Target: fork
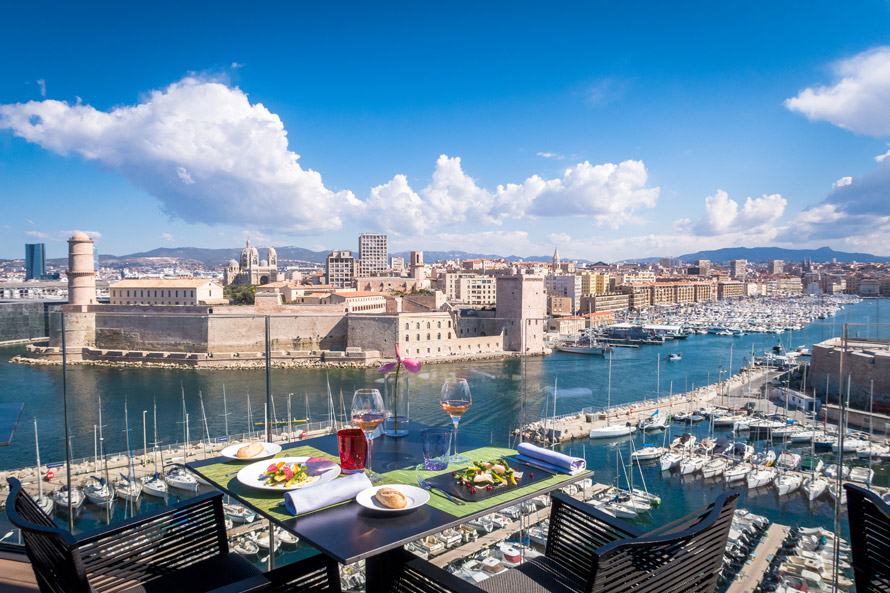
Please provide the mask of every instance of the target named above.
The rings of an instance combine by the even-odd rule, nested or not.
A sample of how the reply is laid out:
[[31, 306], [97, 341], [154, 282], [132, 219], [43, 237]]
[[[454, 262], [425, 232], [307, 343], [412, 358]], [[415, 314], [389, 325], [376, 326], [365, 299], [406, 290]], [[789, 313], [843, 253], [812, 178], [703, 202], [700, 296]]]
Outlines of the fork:
[[449, 500], [454, 503], [458, 505], [465, 505], [465, 502], [455, 498], [447, 492], [437, 487], [429, 485], [423, 476], [416, 474], [416, 478], [418, 483], [420, 487], [426, 490], [431, 491], [435, 490], [445, 496]]

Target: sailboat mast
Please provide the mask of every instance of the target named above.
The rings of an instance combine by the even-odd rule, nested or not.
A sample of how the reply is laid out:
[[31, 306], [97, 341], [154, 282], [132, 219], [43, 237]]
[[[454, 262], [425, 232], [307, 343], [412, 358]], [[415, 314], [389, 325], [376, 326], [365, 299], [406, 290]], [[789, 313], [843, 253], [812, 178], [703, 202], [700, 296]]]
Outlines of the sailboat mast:
[[[157, 414], [156, 399], [153, 402], [153, 425], [154, 439], [153, 446], [156, 453], [158, 450], [157, 425]], [[155, 466], [156, 474], [158, 471], [158, 459], [155, 455]]]
[[205, 436], [206, 440], [204, 446], [204, 452], [206, 457], [206, 444], [210, 442], [209, 428], [207, 421], [206, 413], [203, 400], [202, 392], [203, 391], [199, 390], [199, 399], [203, 420], [205, 431]]
[[227, 402], [225, 389], [225, 385], [223, 383], [222, 390], [223, 388], [224, 410], [224, 415], [225, 435], [228, 439], [229, 434], [228, 425], [228, 421]]
[[44, 497], [43, 496], [42, 480], [41, 471], [41, 464], [40, 460], [39, 447], [37, 425], [36, 415], [34, 418], [35, 444], [36, 459], [37, 465], [37, 470], [38, 492], [40, 498]]

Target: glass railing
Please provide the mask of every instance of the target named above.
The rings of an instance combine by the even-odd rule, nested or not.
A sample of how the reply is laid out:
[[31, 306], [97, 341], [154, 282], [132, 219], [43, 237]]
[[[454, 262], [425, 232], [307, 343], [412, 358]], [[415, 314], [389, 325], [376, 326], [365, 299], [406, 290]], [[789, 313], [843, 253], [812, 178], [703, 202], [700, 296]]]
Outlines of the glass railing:
[[[559, 324], [544, 318], [507, 319], [486, 310], [458, 315], [437, 312], [383, 315], [343, 314], [288, 314], [285, 307], [267, 315], [252, 314], [253, 308], [220, 307], [211, 312], [172, 311], [64, 313], [52, 306], [47, 312], [18, 314], [21, 319], [0, 318], [1, 340], [49, 337], [49, 341], [0, 345], [0, 406], [22, 404], [10, 445], [0, 448], [0, 477], [17, 476], [31, 494], [51, 496], [64, 484], [82, 488], [96, 477], [113, 483], [126, 476], [148, 477], [170, 464], [217, 456], [226, 445], [258, 439], [286, 442], [327, 434], [348, 422], [355, 389], [384, 386], [380, 363], [394, 360], [396, 342], [404, 356], [422, 360], [420, 372], [409, 375], [407, 393], [409, 419], [429, 425], [450, 426], [450, 419], [440, 406], [440, 391], [447, 377], [467, 378], [474, 402], [459, 424], [464, 441], [510, 447], [525, 439], [586, 459], [600, 483], [653, 489], [671, 503], [637, 517], [641, 523], [665, 523], [700, 507], [702, 498], [682, 495], [689, 488], [711, 495], [725, 483], [696, 481], [661, 472], [658, 465], [630, 466], [632, 452], [648, 444], [665, 445], [685, 431], [703, 438], [748, 438], [708, 423], [675, 425], [667, 431], [591, 440], [588, 429], [605, 424], [634, 424], [657, 413], [680, 415], [713, 406], [738, 407], [755, 400], [761, 412], [785, 414], [785, 404], [777, 399], [782, 389], [813, 395], [820, 406], [827, 396], [830, 404], [849, 389], [851, 406], [876, 415], [854, 415], [859, 428], [883, 435], [887, 427], [883, 406], [889, 394], [877, 390], [870, 400], [860, 363], [890, 344], [889, 305], [865, 301], [838, 310], [834, 316], [743, 335], [688, 333], [657, 339], [599, 334], [595, 345], [606, 350], [591, 354], [587, 319]], [[124, 520], [193, 495], [171, 487], [165, 498], [143, 493], [137, 500], [100, 504], [88, 499], [70, 514], [61, 504], [52, 513], [56, 523], [77, 533]], [[749, 507], [776, 521], [831, 525], [828, 508], [797, 499], [777, 505], [766, 497], [748, 496]], [[248, 544], [254, 526], [235, 523], [230, 542], [248, 546], [251, 560], [266, 567], [300, 558], [309, 546], [283, 543], [274, 554]], [[0, 514], [0, 536], [6, 544], [20, 542], [17, 534]], [[890, 485], [890, 475], [875, 461], [875, 486]], [[757, 448], [783, 449], [782, 441], [752, 441]], [[662, 325], [685, 325], [677, 312]], [[822, 351], [805, 356], [818, 343]], [[691, 327], [707, 331], [706, 323]]]

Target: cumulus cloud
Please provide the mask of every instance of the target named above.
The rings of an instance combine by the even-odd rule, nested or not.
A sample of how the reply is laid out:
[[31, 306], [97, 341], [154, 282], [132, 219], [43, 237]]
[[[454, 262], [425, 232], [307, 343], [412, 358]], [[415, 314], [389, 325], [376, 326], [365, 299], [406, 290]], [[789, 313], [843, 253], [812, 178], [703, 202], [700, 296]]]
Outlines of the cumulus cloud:
[[852, 177], [846, 176], [841, 178], [832, 184], [832, 187], [836, 189], [837, 188], [852, 184]]
[[343, 218], [358, 214], [363, 206], [349, 191], [333, 192], [324, 186], [320, 173], [299, 166], [299, 155], [289, 150], [287, 134], [279, 117], [259, 103], [251, 104], [245, 92], [222, 84], [189, 77], [160, 90], [153, 91], [139, 104], [102, 111], [86, 105], [50, 100], [0, 105], [0, 129], [9, 129], [15, 135], [61, 155], [75, 154], [126, 177], [131, 183], [159, 199], [167, 213], [188, 222], [252, 224], [269, 229], [298, 232], [341, 228]]
[[547, 236], [548, 241], [556, 245], [566, 245], [571, 242], [571, 236], [565, 233], [554, 233]]
[[730, 198], [724, 190], [718, 190], [715, 195], [706, 197], [705, 211], [701, 219], [691, 226], [691, 230], [698, 236], [715, 236], [738, 232], [753, 233], [763, 232], [770, 228], [783, 215], [787, 202], [780, 194], [767, 195], [754, 199], [748, 197], [743, 206], [739, 208], [739, 203]]
[[886, 108], [890, 100], [890, 47], [882, 46], [861, 53], [851, 58], [837, 62], [833, 68], [837, 80], [833, 85], [806, 88], [795, 97], [787, 99], [784, 104], [789, 109], [804, 115], [811, 120], [823, 120], [856, 133], [877, 136], [890, 134], [890, 111]]
[[636, 210], [654, 207], [660, 191], [658, 187], [647, 187], [648, 176], [644, 164], [638, 161], [592, 165], [588, 162], [580, 163], [566, 170], [562, 178], [547, 179], [534, 175], [523, 182], [500, 185], [493, 191], [481, 187], [463, 170], [460, 158], [441, 155], [437, 160], [430, 184], [419, 191], [412, 190], [404, 175], [397, 175], [387, 183], [373, 188], [367, 201], [367, 216], [376, 226], [402, 235], [421, 235], [438, 227], [468, 224], [500, 225], [507, 219], [519, 219], [531, 216], [590, 216], [600, 225], [616, 228], [629, 221]]

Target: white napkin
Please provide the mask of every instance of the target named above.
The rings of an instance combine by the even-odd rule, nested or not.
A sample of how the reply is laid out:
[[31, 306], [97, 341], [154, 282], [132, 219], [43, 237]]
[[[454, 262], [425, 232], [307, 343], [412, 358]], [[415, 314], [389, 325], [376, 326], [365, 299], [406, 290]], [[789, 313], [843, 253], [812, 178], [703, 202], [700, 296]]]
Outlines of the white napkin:
[[361, 472], [336, 479], [330, 482], [316, 486], [293, 490], [285, 493], [285, 505], [288, 511], [295, 515], [307, 513], [331, 505], [354, 498], [361, 491], [372, 486], [371, 482], [365, 474]]
[[529, 443], [521, 443], [517, 448], [519, 460], [530, 460], [560, 472], [574, 475], [586, 469], [586, 462], [583, 458], [569, 456], [555, 451], [545, 449]]

